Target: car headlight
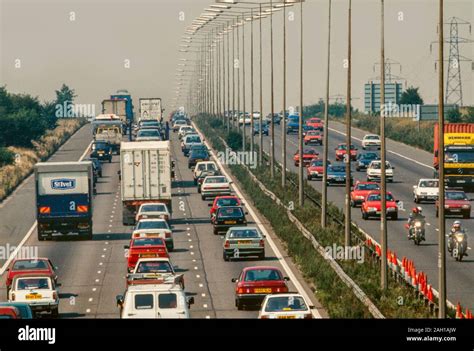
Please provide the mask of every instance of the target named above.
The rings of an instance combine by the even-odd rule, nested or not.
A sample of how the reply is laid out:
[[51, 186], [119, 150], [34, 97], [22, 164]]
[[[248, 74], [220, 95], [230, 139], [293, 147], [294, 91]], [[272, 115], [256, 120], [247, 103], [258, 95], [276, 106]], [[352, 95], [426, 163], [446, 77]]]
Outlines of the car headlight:
[[456, 235], [455, 238], [457, 242], [461, 242], [464, 241], [464, 236], [462, 235]]
[[464, 205], [461, 207], [464, 209], [469, 209], [470, 207], [470, 205], [466, 205], [468, 204]]
[[374, 207], [370, 207], [369, 206], [368, 211], [372, 212], [376, 212], [377, 210], [378, 209]]
[[416, 225], [414, 226], [418, 228], [422, 227], [422, 223], [418, 221], [417, 222], [416, 221], [414, 225]]
[[445, 208], [448, 209], [451, 207], [449, 205], [445, 205]]
[[311, 171], [311, 175], [312, 174], [318, 175], [319, 174], [318, 171]]
[[354, 198], [361, 200], [365, 199], [364, 198], [364, 196], [357, 196]]

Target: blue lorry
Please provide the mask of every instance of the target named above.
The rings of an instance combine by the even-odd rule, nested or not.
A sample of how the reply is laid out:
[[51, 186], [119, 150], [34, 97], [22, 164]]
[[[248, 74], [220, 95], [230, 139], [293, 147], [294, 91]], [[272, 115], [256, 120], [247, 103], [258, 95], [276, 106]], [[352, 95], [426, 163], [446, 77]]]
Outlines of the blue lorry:
[[92, 239], [93, 233], [93, 227], [92, 223], [94, 186], [93, 181], [93, 166], [91, 161], [81, 162], [41, 162], [36, 164], [34, 169], [35, 177], [38, 241], [72, 235], [78, 236], [85, 239]]

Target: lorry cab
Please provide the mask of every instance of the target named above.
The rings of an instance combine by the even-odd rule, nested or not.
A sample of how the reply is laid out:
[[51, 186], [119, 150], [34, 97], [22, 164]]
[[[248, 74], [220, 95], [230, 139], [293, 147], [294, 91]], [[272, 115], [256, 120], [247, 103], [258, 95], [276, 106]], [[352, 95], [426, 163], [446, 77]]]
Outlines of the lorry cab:
[[150, 318], [155, 319], [159, 318], [178, 319], [186, 319], [191, 317], [189, 312], [190, 305], [194, 303], [194, 297], [186, 297], [185, 292], [180, 285], [168, 280], [162, 281], [153, 279], [149, 281], [137, 281], [128, 286], [124, 295], [118, 295], [116, 298], [117, 305], [120, 309], [120, 317], [125, 319], [136, 318]]

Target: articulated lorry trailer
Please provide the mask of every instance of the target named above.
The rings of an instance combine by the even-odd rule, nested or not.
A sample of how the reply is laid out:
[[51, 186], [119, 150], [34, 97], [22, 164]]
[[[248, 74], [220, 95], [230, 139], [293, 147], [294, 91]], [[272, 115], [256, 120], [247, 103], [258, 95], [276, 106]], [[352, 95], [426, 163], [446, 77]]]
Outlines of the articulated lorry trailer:
[[[466, 190], [474, 189], [474, 123], [448, 123], [444, 125], [444, 143], [445, 161], [444, 166], [445, 184], [450, 187], [462, 188]], [[436, 124], [434, 130], [434, 160], [435, 176], [438, 177], [439, 169], [439, 148], [438, 131], [439, 126]]]
[[161, 98], [139, 98], [139, 104], [140, 120], [153, 120], [162, 121], [162, 114], [163, 110], [162, 109]]
[[135, 224], [135, 218], [139, 208], [143, 203], [157, 202], [166, 204], [170, 213], [172, 210], [171, 202], [172, 200], [171, 187], [172, 186], [170, 141], [145, 141], [141, 142], [121, 142], [120, 166], [121, 196], [123, 211], [123, 225], [131, 225]]
[[93, 164], [89, 161], [82, 162], [41, 162], [36, 164], [34, 168], [35, 179], [38, 232], [38, 240], [42, 241], [56, 237], [73, 235], [92, 240], [93, 232], [92, 218], [93, 210]]

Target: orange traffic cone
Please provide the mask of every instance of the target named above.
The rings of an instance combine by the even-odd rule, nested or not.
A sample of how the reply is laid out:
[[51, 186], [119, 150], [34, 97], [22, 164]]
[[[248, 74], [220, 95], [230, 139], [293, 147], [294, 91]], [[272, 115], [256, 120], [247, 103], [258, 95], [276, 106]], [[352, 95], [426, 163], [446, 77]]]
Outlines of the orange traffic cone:
[[459, 302], [458, 301], [456, 308], [456, 319], [463, 319], [463, 316], [461, 306]]

